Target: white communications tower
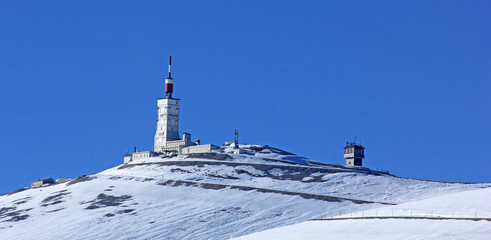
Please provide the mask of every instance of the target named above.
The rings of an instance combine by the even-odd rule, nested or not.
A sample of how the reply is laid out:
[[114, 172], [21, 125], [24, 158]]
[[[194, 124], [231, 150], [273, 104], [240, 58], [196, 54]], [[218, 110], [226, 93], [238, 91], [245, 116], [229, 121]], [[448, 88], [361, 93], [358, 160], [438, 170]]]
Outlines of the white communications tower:
[[157, 124], [154, 145], [154, 152], [162, 152], [164, 148], [168, 147], [168, 142], [173, 141], [180, 140], [179, 133], [179, 121], [180, 103], [180, 99], [174, 98], [172, 97], [173, 89], [173, 80], [171, 76], [171, 57], [169, 57], [169, 63], [168, 76], [165, 80], [165, 98], [158, 98], [158, 103]]

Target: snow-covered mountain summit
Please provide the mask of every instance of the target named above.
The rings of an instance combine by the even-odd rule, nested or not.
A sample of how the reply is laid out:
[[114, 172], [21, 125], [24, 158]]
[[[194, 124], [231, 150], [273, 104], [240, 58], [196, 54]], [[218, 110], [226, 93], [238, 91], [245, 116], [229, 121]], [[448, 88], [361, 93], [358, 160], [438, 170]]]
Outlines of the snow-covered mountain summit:
[[227, 239], [277, 227], [290, 225], [328, 214], [343, 214], [390, 206], [461, 191], [491, 186], [490, 184], [469, 184], [436, 182], [401, 178], [385, 173], [363, 168], [352, 168], [313, 161], [279, 149], [261, 145], [240, 145], [245, 154], [233, 154], [226, 152], [152, 157], [117, 166], [93, 175], [80, 177], [68, 183], [5, 194], [0, 197], [0, 237], [7, 239]]

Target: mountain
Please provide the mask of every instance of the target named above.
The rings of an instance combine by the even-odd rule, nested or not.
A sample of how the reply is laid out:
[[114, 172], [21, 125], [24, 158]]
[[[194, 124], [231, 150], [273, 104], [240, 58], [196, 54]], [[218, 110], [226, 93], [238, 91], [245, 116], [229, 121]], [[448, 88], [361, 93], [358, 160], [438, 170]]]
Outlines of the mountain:
[[491, 184], [448, 183], [401, 178], [385, 172], [374, 171], [366, 168], [352, 168], [313, 161], [279, 149], [263, 145], [239, 145], [244, 154], [232, 154], [223, 149], [216, 153], [162, 156], [148, 158], [122, 165], [88, 176], [83, 176], [66, 183], [45, 187], [16, 191], [0, 196], [0, 236], [4, 239], [229, 239], [327, 216], [337, 216], [383, 208], [395, 208], [404, 204], [449, 194], [491, 187]]

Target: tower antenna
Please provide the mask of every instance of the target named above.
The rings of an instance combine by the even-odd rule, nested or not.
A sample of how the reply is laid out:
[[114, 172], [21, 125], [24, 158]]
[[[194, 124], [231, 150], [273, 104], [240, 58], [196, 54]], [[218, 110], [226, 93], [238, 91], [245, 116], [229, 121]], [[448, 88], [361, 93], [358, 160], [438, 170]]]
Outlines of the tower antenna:
[[168, 78], [171, 78], [171, 56], [169, 56], [169, 61], [168, 74]]
[[173, 80], [171, 76], [171, 56], [169, 56], [169, 62], [168, 73], [168, 77], [169, 78], [165, 79], [165, 90], [166, 98], [172, 98], [173, 86]]
[[234, 148], [238, 148], [238, 142], [239, 132], [240, 131], [236, 130], [234, 132]]

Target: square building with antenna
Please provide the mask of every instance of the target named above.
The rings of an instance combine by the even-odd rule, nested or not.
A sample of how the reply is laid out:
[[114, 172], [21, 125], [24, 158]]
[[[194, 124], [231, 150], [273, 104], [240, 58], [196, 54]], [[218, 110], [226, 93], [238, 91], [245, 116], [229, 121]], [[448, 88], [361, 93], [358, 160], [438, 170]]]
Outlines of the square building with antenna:
[[344, 148], [344, 157], [346, 160], [346, 166], [362, 166], [362, 160], [365, 156], [364, 155], [365, 146], [364, 148], [361, 144], [357, 144], [354, 140], [353, 142], [347, 142], [345, 147]]

